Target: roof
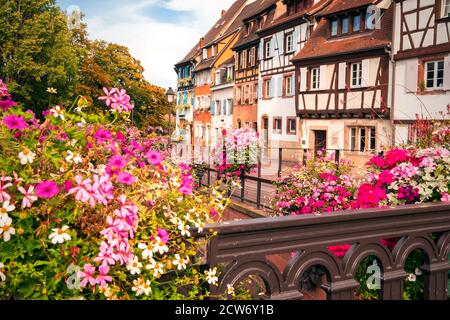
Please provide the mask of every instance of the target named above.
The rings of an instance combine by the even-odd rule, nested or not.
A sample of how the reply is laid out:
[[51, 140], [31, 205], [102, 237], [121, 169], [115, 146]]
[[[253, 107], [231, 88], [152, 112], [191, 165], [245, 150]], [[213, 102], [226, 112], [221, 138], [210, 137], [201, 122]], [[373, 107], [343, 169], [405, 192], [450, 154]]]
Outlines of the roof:
[[316, 3], [310, 7], [294, 14], [288, 15], [288, 13], [287, 12], [266, 26], [261, 29], [260, 32], [264, 32], [272, 29], [276, 27], [281, 26], [290, 22], [293, 21], [297, 20], [305, 16], [312, 15], [316, 14], [316, 13], [324, 8], [332, 2], [332, 0], [321, 0]]
[[270, 8], [276, 4], [279, 0], [261, 0], [259, 1], [255, 1], [259, 3], [258, 4], [257, 6], [253, 6], [251, 11], [250, 9], [243, 18], [242, 20], [245, 21], [250, 20], [259, 15]]
[[207, 59], [206, 59], [202, 61], [196, 66], [194, 71], [197, 72], [210, 68], [213, 66], [215, 61], [216, 61], [216, 57], [212, 57]]
[[350, 9], [354, 9], [370, 5], [379, 2], [379, 0], [333, 0], [331, 4], [322, 11], [321, 11], [319, 15], [321, 16], [325, 16], [330, 15], [349, 10]]
[[231, 65], [235, 63], [235, 58], [233, 54], [231, 57], [222, 63], [221, 64], [220, 66], [224, 66]]
[[[381, 28], [369, 31], [332, 38], [328, 37], [328, 19], [321, 19], [317, 27], [313, 32], [309, 40], [304, 47], [292, 60], [293, 62], [298, 61], [324, 58], [325, 57], [336, 56], [348, 53], [364, 51], [380, 48], [387, 47], [391, 44], [392, 34], [393, 6], [392, 3], [388, 10], [385, 11], [381, 20]], [[355, 0], [354, 3], [359, 4], [361, 0]], [[334, 0], [334, 2], [341, 2], [340, 0]], [[344, 0], [342, 2], [348, 2]]]
[[187, 63], [192, 60], [198, 55], [201, 53], [201, 50], [198, 43], [197, 43], [182, 60], [181, 60], [174, 66], [178, 66]]
[[[240, 32], [239, 37], [232, 49], [234, 50], [259, 40], [257, 33], [259, 25], [258, 27], [254, 22], [251, 28], [247, 33], [246, 27], [242, 27]], [[249, 4], [243, 12], [242, 16], [248, 16], [249, 13], [252, 13], [254, 18], [255, 16], [253, 13], [257, 11], [261, 14], [266, 11], [269, 10], [276, 1], [272, 0], [271, 1], [265, 0], [258, 0], [250, 4]], [[263, 28], [267, 26], [272, 22], [274, 15], [275, 11], [271, 10], [268, 15], [267, 19], [265, 21]], [[249, 21], [249, 19], [242, 19], [241, 24], [244, 21]]]

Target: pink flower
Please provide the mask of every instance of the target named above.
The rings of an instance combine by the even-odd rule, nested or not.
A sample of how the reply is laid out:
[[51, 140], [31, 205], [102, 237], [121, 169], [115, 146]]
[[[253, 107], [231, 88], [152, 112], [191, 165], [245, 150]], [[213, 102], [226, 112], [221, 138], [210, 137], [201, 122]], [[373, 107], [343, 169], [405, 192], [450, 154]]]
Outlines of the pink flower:
[[126, 140], [125, 136], [122, 132], [118, 131], [117, 133], [116, 131], [116, 140], [121, 141], [122, 141], [122, 142]]
[[108, 141], [112, 139], [112, 136], [109, 130], [103, 129], [99, 129], [94, 135], [94, 137], [98, 143], [103, 143]]
[[183, 195], [187, 195], [192, 194], [193, 191], [192, 186], [186, 185], [182, 185], [179, 189], [179, 193], [180, 191]]
[[5, 124], [7, 128], [13, 130], [13, 129], [22, 130], [27, 128], [27, 124], [24, 118], [21, 116], [13, 115], [9, 115], [11, 116], [5, 116], [3, 119], [4, 126]]
[[337, 257], [343, 257], [351, 247], [351, 245], [347, 244], [343, 244], [345, 245], [329, 246], [327, 249], [332, 252]]
[[88, 283], [92, 286], [95, 286], [97, 282], [97, 279], [93, 277], [94, 273], [95, 273], [96, 269], [95, 267], [91, 266], [91, 264], [86, 264], [84, 267], [84, 272], [80, 271], [77, 274], [80, 279], [82, 279], [80, 283], [80, 286], [84, 288]]
[[161, 163], [162, 159], [161, 154], [157, 151], [151, 150], [147, 152], [146, 157], [149, 163], [150, 163], [155, 166], [159, 165]]
[[100, 246], [100, 252], [98, 255], [94, 260], [96, 262], [102, 262], [100, 263], [105, 264], [114, 265], [115, 263], [114, 256], [113, 247], [108, 245], [107, 243], [103, 241]]
[[119, 170], [123, 168], [127, 165], [127, 162], [124, 157], [118, 155], [114, 155], [116, 156], [111, 157], [109, 161], [108, 168], [109, 166], [112, 170], [113, 171]]
[[217, 215], [217, 212], [215, 208], [211, 208], [210, 210], [210, 214], [213, 218], [214, 217]]
[[5, 111], [10, 108], [17, 105], [17, 103], [9, 99], [1, 101], [0, 102], [0, 109], [2, 109], [2, 111]]
[[385, 170], [380, 173], [378, 181], [379, 183], [384, 184], [390, 185], [394, 180], [394, 176], [392, 174], [389, 170]]
[[8, 177], [1, 177], [0, 180], [0, 202], [3, 202], [8, 201], [11, 199], [10, 195], [5, 190], [13, 185], [9, 182], [12, 181], [12, 178]]
[[59, 193], [58, 186], [55, 182], [51, 181], [43, 181], [36, 186], [36, 195], [41, 198], [50, 199], [57, 195]]
[[27, 189], [29, 190], [26, 190], [22, 187], [18, 187], [18, 189], [24, 196], [22, 202], [22, 208], [28, 208], [32, 206], [32, 203], [38, 200], [37, 196], [34, 195], [34, 186], [31, 186]]
[[100, 275], [97, 277], [96, 281], [102, 288], [106, 287], [107, 283], [108, 282], [112, 282], [112, 277], [107, 275], [110, 269], [107, 265], [102, 265], [99, 267], [99, 271]]
[[105, 104], [109, 107], [111, 103], [113, 98], [113, 94], [116, 93], [117, 89], [115, 88], [111, 89], [111, 91], [108, 91], [108, 89], [104, 87], [103, 90], [105, 94], [105, 96], [101, 96], [97, 99], [105, 101]]
[[384, 168], [386, 164], [383, 158], [379, 156], [374, 156], [376, 157], [372, 157], [368, 163], [369, 165], [373, 165], [379, 168]]
[[117, 182], [123, 184], [127, 185], [131, 185], [136, 182], [136, 178], [134, 176], [127, 172], [122, 172], [120, 173], [119, 173], [116, 179]]
[[441, 201], [444, 202], [450, 202], [450, 194], [448, 193], [444, 192], [442, 193], [441, 194]]
[[157, 234], [160, 238], [164, 244], [168, 244], [167, 243], [169, 239], [169, 234], [166, 229], [158, 228], [157, 230]]
[[408, 160], [408, 151], [403, 149], [398, 149], [398, 148], [391, 150], [385, 155], [386, 163], [388, 166], [392, 166], [401, 162], [404, 162]]

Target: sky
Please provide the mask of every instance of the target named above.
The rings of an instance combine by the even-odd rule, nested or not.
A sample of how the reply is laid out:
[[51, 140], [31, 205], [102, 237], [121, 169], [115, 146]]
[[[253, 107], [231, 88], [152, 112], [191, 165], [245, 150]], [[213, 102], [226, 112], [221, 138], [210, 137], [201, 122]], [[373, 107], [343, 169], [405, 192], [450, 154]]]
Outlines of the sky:
[[174, 70], [174, 64], [182, 59], [199, 40], [213, 25], [219, 19], [221, 11], [229, 8], [235, 0], [106, 0], [56, 0], [62, 9], [66, 10], [71, 6], [77, 6], [85, 15], [85, 21], [88, 25], [88, 32], [91, 39], [99, 39], [127, 46], [134, 57], [140, 60], [145, 70], [144, 74], [147, 80], [154, 84], [165, 88], [176, 87], [176, 74]]

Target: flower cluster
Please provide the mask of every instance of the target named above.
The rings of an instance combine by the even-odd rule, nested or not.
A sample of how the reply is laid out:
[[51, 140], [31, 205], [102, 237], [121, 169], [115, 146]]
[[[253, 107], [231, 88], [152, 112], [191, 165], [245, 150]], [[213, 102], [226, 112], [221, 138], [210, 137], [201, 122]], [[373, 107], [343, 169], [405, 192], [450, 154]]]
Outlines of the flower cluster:
[[133, 109], [133, 105], [131, 103], [131, 99], [129, 95], [127, 95], [126, 91], [122, 89], [113, 88], [109, 91], [107, 88], [103, 88], [105, 95], [100, 97], [99, 96], [99, 100], [103, 100], [107, 106], [111, 108], [112, 111], [120, 113], [125, 112], [129, 112]]

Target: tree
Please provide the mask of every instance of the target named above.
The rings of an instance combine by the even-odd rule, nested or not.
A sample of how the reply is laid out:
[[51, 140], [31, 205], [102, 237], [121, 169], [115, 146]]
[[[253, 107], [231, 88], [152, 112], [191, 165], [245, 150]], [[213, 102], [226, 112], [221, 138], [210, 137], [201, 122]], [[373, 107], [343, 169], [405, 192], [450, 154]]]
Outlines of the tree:
[[72, 45], [72, 33], [68, 30], [66, 17], [53, 0], [18, 0], [14, 1], [0, 0], [0, 61], [0, 77], [6, 81], [14, 99], [22, 103], [28, 108], [32, 109], [39, 114], [44, 109], [48, 108], [49, 94], [45, 92], [49, 86], [58, 89], [57, 100], [52, 102], [65, 104], [72, 98], [78, 78], [78, 69], [79, 63], [76, 47]]

